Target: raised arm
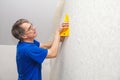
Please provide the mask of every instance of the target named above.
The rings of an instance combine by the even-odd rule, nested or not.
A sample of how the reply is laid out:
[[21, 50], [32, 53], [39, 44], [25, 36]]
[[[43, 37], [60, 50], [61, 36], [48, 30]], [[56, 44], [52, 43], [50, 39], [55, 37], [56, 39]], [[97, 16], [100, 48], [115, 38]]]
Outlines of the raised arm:
[[55, 34], [54, 39], [52, 45], [48, 50], [48, 53], [47, 58], [55, 58], [57, 55], [59, 47], [60, 41], [59, 31], [57, 30]]
[[59, 28], [61, 29], [56, 30], [55, 34], [54, 39], [51, 46], [48, 50], [48, 53], [47, 58], [55, 58], [57, 55], [60, 43], [61, 42], [63, 42], [64, 38], [65, 37], [60, 37], [60, 33], [63, 29], [63, 27]]

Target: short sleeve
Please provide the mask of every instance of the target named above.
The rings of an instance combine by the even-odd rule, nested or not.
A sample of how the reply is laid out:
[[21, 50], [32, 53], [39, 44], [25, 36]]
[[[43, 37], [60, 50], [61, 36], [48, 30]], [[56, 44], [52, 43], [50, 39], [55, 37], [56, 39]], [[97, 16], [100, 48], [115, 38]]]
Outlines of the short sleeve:
[[47, 49], [40, 48], [36, 46], [32, 46], [29, 50], [27, 48], [27, 56], [28, 56], [35, 61], [41, 64], [43, 62], [47, 55], [48, 51]]

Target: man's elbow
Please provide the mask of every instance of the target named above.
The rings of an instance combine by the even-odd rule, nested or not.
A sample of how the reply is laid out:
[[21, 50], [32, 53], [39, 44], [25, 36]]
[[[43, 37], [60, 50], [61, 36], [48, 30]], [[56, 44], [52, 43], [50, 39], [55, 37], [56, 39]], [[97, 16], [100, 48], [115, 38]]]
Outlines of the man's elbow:
[[58, 56], [56, 55], [52, 55], [51, 58], [56, 58]]
[[48, 53], [47, 58], [56, 58], [57, 56], [57, 51], [48, 50]]

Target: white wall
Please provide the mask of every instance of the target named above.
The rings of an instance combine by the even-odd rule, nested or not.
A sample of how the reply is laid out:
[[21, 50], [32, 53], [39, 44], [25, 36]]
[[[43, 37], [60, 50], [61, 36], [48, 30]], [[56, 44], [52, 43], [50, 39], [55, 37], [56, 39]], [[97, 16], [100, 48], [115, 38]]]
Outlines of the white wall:
[[38, 36], [37, 39], [43, 42], [44, 41], [48, 40], [51, 36], [53, 27], [53, 20], [54, 14], [56, 7], [57, 0], [0, 0], [0, 44], [3, 45], [11, 45], [16, 44], [17, 41], [12, 37], [11, 32], [12, 25], [16, 22], [15, 21], [21, 18], [24, 18], [29, 20], [34, 24], [32, 25], [36, 26], [38, 32]]
[[15, 50], [16, 52], [15, 48], [16, 50], [15, 46], [14, 46], [0, 45], [0, 55], [1, 53], [0, 60], [0, 80], [17, 80], [17, 74], [16, 63], [15, 54], [16, 56]]
[[66, 0], [66, 2], [63, 14], [68, 13], [70, 17], [70, 36], [67, 38], [62, 46], [61, 52], [60, 53], [54, 64], [52, 65], [51, 80], [120, 80], [120, 0], [70, 0]]

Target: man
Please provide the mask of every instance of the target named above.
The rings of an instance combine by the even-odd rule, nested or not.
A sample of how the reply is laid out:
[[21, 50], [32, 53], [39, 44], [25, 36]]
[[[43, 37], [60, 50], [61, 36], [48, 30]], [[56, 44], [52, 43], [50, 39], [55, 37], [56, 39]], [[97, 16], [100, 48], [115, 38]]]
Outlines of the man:
[[27, 20], [25, 19], [20, 19], [18, 20], [17, 20], [13, 26], [11, 31], [13, 36], [20, 41], [18, 42], [17, 47], [16, 58], [17, 66], [18, 76], [18, 80], [42, 80], [41, 71], [41, 67], [43, 62], [45, 58], [55, 58], [57, 56], [58, 48], [59, 50], [60, 39], [65, 39], [63, 37], [61, 38], [59, 35], [62, 29], [63, 31], [63, 28], [62, 28], [58, 30], [57, 29], [55, 33], [54, 40], [52, 42], [40, 43], [36, 40], [35, 39], [35, 38], [37, 35], [35, 27]]

